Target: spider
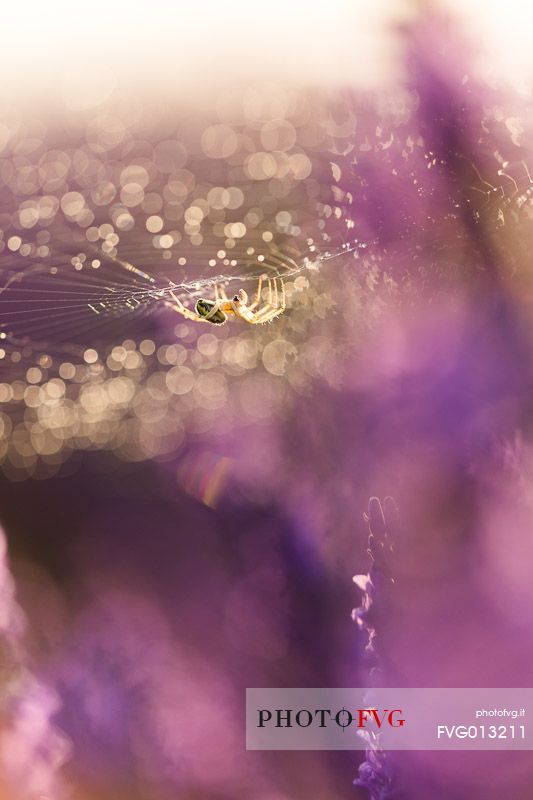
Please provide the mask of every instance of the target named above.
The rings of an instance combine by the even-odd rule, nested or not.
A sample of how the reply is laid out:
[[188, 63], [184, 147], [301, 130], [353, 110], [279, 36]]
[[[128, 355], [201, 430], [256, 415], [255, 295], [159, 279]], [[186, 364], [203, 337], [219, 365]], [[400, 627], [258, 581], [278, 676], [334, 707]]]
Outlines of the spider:
[[[167, 306], [187, 319], [202, 322], [207, 322], [218, 325], [226, 323], [230, 315], [239, 318], [251, 324], [262, 324], [270, 321], [285, 312], [285, 290], [282, 278], [279, 278], [279, 288], [277, 278], [270, 279], [262, 275], [259, 279], [255, 299], [248, 305], [248, 294], [242, 288], [231, 300], [227, 295], [223, 287], [215, 283], [215, 296], [213, 301], [201, 297], [196, 303], [194, 311], [184, 306], [174, 292], [170, 291], [173, 302], [166, 301]], [[261, 305], [261, 300], [264, 278], [268, 283], [268, 301]]]

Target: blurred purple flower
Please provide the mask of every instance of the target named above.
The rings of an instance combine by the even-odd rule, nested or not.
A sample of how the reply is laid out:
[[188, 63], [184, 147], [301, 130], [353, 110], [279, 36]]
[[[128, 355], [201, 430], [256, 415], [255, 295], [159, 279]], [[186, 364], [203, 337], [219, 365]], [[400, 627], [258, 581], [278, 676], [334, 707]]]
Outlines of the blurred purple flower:
[[66, 789], [59, 776], [59, 770], [67, 758], [69, 746], [66, 738], [50, 721], [58, 708], [58, 700], [55, 693], [33, 675], [27, 667], [23, 641], [26, 625], [25, 617], [15, 598], [15, 584], [9, 568], [5, 536], [0, 529], [0, 644], [2, 663], [0, 690], [0, 797], [9, 797], [13, 800], [41, 800], [46, 797], [64, 798]]
[[[368, 510], [364, 517], [368, 525], [369, 533], [367, 552], [371, 561], [369, 572], [363, 575], [355, 575], [352, 580], [363, 593], [362, 605], [352, 611], [352, 617], [367, 638], [365, 653], [370, 661], [369, 680], [371, 684], [376, 685], [377, 681], [382, 682], [383, 668], [376, 644], [377, 632], [376, 620], [386, 607], [390, 607], [394, 581], [391, 574], [391, 557], [393, 553], [393, 545], [392, 534], [396, 526], [397, 516], [397, 507], [392, 497], [386, 497], [382, 504], [378, 497], [370, 497]], [[398, 796], [394, 783], [394, 774], [389, 755], [380, 748], [379, 735], [366, 734], [367, 747], [365, 755], [367, 759], [359, 766], [359, 776], [354, 783], [368, 790], [370, 800], [392, 800]]]

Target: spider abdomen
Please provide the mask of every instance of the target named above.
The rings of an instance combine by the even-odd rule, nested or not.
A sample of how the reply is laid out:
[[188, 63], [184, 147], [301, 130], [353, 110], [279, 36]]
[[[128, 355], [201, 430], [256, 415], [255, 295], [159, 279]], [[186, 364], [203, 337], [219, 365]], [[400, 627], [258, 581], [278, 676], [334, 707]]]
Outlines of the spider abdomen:
[[208, 322], [215, 324], [224, 324], [227, 320], [226, 314], [218, 308], [218, 306], [215, 302], [204, 299], [199, 299], [196, 304], [196, 310], [197, 314]]

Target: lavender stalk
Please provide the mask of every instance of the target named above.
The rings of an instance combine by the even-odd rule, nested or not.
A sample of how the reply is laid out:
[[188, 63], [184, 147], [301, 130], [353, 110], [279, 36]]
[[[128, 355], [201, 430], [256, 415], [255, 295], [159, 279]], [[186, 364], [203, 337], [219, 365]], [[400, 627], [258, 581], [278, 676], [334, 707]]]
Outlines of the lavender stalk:
[[[353, 581], [363, 593], [361, 605], [352, 611], [352, 617], [366, 638], [365, 655], [369, 665], [368, 676], [370, 686], [383, 685], [384, 665], [380, 656], [377, 632], [377, 621], [391, 607], [394, 588], [394, 580], [391, 570], [391, 562], [394, 549], [393, 534], [397, 520], [397, 507], [392, 497], [386, 497], [382, 504], [378, 497], [370, 497], [368, 510], [364, 517], [368, 525], [369, 533], [367, 553], [370, 559], [369, 573], [354, 576]], [[367, 744], [364, 762], [360, 765], [358, 778], [354, 781], [355, 785], [366, 788], [369, 794], [369, 800], [399, 800], [399, 795], [396, 789], [390, 755], [380, 748], [379, 734], [363, 732]], [[371, 704], [373, 699], [369, 695], [364, 699]]]

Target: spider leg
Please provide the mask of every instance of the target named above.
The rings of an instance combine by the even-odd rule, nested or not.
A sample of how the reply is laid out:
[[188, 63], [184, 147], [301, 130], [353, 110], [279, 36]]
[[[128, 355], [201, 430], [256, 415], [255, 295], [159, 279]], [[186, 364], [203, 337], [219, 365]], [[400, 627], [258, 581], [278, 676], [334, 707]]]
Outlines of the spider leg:
[[263, 274], [259, 278], [257, 291], [256, 294], [255, 299], [252, 303], [248, 305], [248, 311], [252, 311], [260, 304], [261, 300], [262, 289], [263, 279]]
[[268, 278], [268, 298], [267, 305], [272, 306], [273, 301], [272, 282], [270, 278]]
[[273, 281], [274, 285], [274, 293], [273, 306], [278, 309], [279, 305], [278, 290], [278, 285], [277, 280], [275, 277]]
[[281, 297], [281, 299], [279, 307], [281, 311], [281, 314], [286, 308], [286, 301], [285, 286], [282, 278], [280, 275], [279, 279], [281, 292], [280, 291]]
[[220, 298], [220, 288], [218, 284], [219, 283], [215, 283], [214, 289], [215, 301], [218, 301]]
[[[271, 309], [276, 310], [280, 308], [278, 277], [274, 277], [272, 280], [272, 284], [269, 279], [269, 299], [265, 307], [270, 307]], [[280, 287], [281, 285], [282, 303], [282, 308], [284, 309], [285, 298], [283, 281], [281, 277], [279, 277]]]
[[268, 299], [266, 303], [256, 312], [253, 311], [259, 304], [261, 300], [262, 282], [263, 275], [261, 276], [258, 288], [258, 292], [255, 301], [247, 307], [247, 311], [251, 311], [258, 315], [263, 313], [267, 309], [272, 307], [273, 303], [273, 298], [272, 283], [270, 278], [267, 278], [268, 286]]
[[181, 311], [183, 311], [187, 310], [186, 308], [181, 301], [172, 289], [169, 293], [172, 298], [175, 304], [169, 303], [167, 304], [172, 308], [176, 307], [175, 308]]
[[282, 313], [281, 309], [277, 309], [272, 306], [265, 305], [264, 307], [260, 309], [257, 313], [250, 315], [252, 316], [246, 320], [252, 324], [261, 324], [269, 321], [277, 316]]
[[268, 302], [258, 310], [252, 314], [246, 320], [251, 324], [262, 324], [271, 321], [282, 314], [286, 308], [286, 300], [284, 283], [280, 276], [278, 287], [277, 278], [273, 279], [273, 292], [270, 285], [270, 297]]
[[247, 320], [251, 324], [263, 324], [269, 322], [282, 313], [281, 309], [265, 308], [258, 314]]
[[180, 314], [185, 318], [189, 320], [198, 321], [206, 321], [196, 313], [185, 307], [181, 301], [172, 290], [169, 293], [172, 298], [174, 302], [165, 301], [165, 305], [169, 308], [176, 312]]
[[229, 302], [229, 296], [228, 298], [225, 288], [222, 286], [218, 286], [219, 289], [221, 297], [224, 302]]

